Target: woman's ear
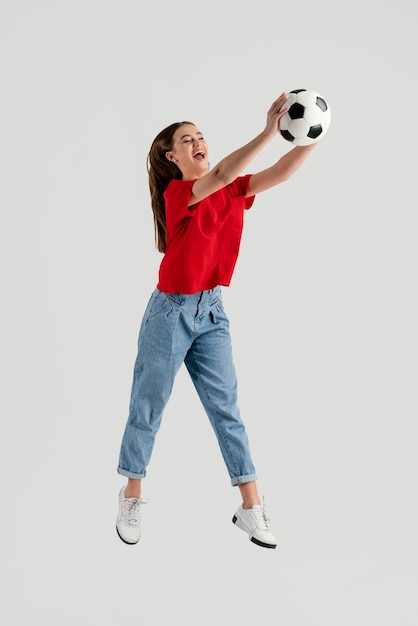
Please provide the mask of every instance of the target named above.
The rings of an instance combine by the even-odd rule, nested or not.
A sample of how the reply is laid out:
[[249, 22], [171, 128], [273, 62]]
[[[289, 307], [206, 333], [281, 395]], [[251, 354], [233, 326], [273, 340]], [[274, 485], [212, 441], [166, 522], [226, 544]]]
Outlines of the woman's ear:
[[171, 152], [169, 151], [165, 153], [166, 158], [170, 161], [174, 163], [176, 162], [176, 161], [173, 156]]

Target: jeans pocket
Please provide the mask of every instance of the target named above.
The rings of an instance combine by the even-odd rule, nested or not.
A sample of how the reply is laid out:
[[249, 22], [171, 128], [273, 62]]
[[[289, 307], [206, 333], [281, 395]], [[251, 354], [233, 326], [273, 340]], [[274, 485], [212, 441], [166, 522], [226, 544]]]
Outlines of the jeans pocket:
[[153, 295], [149, 304], [148, 308], [147, 317], [147, 321], [152, 319], [166, 309], [172, 306], [169, 301], [166, 297], [166, 294], [160, 291], [156, 290]]

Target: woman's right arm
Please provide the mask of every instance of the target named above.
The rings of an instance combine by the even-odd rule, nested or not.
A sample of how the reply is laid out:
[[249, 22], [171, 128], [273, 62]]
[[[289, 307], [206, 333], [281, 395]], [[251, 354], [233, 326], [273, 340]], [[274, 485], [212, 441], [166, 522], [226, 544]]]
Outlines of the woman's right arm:
[[232, 153], [223, 159], [211, 170], [206, 174], [195, 181], [192, 188], [192, 192], [189, 204], [190, 206], [200, 201], [211, 194], [235, 180], [243, 170], [266, 145], [270, 142], [273, 137], [277, 135], [279, 128], [279, 120], [286, 113], [287, 109], [280, 110], [287, 100], [287, 96], [284, 92], [279, 98], [275, 100], [268, 111], [266, 125], [263, 131], [247, 144]]

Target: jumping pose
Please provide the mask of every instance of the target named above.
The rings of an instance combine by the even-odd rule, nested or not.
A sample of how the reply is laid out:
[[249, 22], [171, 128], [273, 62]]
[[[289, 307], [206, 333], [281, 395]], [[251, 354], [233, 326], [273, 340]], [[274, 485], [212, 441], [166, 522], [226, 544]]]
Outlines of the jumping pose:
[[141, 483], [145, 476], [164, 409], [169, 399], [175, 377], [181, 365], [185, 364], [215, 433], [232, 485], [239, 488], [243, 501], [233, 516], [233, 522], [248, 534], [252, 542], [263, 547], [275, 549], [277, 542], [270, 528], [264, 505], [258, 494], [255, 468], [251, 457], [248, 439], [237, 403], [237, 383], [231, 348], [228, 319], [222, 301], [221, 286], [229, 286], [238, 256], [243, 225], [244, 210], [252, 206], [255, 195], [289, 179], [303, 164], [316, 144], [306, 147], [294, 147], [269, 168], [254, 174], [240, 175], [249, 163], [278, 133], [279, 120], [286, 111], [287, 94], [283, 93], [270, 107], [264, 130], [251, 141], [225, 158], [209, 171], [208, 146], [203, 134], [193, 123], [186, 121], [175, 123], [161, 131], [152, 143], [148, 157], [148, 173], [157, 249], [164, 254], [160, 265], [158, 283], [148, 303], [140, 329], [128, 417], [121, 445], [118, 473], [128, 479], [120, 490], [116, 532], [125, 543], [134, 544], [139, 542], [141, 510], [146, 501], [141, 495]]

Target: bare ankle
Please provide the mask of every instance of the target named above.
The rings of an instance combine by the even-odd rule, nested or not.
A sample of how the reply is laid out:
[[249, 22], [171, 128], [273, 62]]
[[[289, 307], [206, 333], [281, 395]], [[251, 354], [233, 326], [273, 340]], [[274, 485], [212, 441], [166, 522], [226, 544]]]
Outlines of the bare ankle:
[[141, 495], [141, 480], [133, 479], [129, 479], [125, 489], [125, 498], [135, 498], [140, 499]]
[[239, 484], [239, 488], [241, 493], [241, 495], [243, 502], [243, 509], [251, 509], [253, 505], [257, 505], [261, 504], [255, 480], [250, 482], [244, 483]]
[[129, 491], [126, 487], [125, 492], [125, 498], [132, 499], [130, 498], [140, 499], [141, 495], [140, 492], [133, 492]]

